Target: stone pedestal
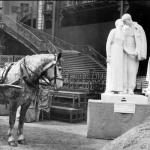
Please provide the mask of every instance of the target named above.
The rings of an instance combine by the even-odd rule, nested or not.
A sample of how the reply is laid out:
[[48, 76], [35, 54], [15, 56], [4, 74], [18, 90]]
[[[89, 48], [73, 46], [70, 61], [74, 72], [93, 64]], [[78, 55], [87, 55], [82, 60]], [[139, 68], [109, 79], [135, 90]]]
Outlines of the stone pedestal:
[[124, 102], [128, 103], [141, 104], [148, 104], [148, 98], [146, 96], [140, 95], [136, 95], [122, 94], [110, 94], [104, 93], [102, 94], [101, 95], [101, 100], [107, 103], [117, 103]]
[[119, 136], [130, 129], [131, 128], [143, 122], [146, 118], [146, 117], [150, 116], [150, 105], [148, 101], [147, 97], [140, 95], [123, 95], [111, 94], [113, 95], [102, 94], [102, 100], [89, 100], [88, 105], [88, 111], [87, 122], [88, 126], [87, 137], [105, 139], [113, 139]]

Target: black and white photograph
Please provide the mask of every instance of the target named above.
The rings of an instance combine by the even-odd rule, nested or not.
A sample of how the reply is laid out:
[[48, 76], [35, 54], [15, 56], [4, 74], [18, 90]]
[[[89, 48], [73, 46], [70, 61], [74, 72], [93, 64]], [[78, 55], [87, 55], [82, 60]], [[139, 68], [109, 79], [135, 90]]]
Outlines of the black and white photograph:
[[0, 0], [0, 150], [150, 150], [150, 54], [149, 50], [150, 32], [150, 0], [25, 0]]

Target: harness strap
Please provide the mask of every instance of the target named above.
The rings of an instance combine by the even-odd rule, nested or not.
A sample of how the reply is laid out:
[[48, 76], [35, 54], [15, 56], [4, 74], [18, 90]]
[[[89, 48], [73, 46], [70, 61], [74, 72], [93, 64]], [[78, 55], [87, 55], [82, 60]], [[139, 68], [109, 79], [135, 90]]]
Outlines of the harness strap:
[[[25, 75], [23, 78], [23, 80], [29, 84], [33, 87], [35, 87], [33, 82], [31, 78], [31, 76], [28, 71], [29, 70], [33, 75], [37, 76], [37, 78], [38, 82], [40, 78], [41, 79], [48, 85], [51, 85], [51, 81], [54, 80], [54, 85], [56, 85], [56, 81], [57, 79], [60, 80], [64, 80], [62, 78], [58, 78], [57, 75], [57, 71], [56, 64], [54, 64], [50, 66], [48, 66], [50, 67], [46, 69], [48, 69], [54, 66], [54, 77], [50, 79], [48, 78], [47, 78], [49, 82], [47, 82], [47, 80], [43, 77], [45, 76], [41, 75], [40, 76], [29, 68], [27, 66], [25, 61], [25, 57], [23, 60], [23, 64], [21, 68], [22, 68], [23, 72]], [[38, 84], [40, 84], [39, 81]]]
[[11, 63], [7, 66], [5, 68], [2, 74], [2, 77], [0, 81], [1, 84], [5, 82], [6, 77], [9, 71], [12, 67], [14, 63], [13, 62]]
[[31, 79], [30, 75], [28, 71], [28, 69], [26, 65], [25, 58], [23, 59], [23, 63], [20, 67], [23, 75], [22, 79], [29, 85], [33, 87], [37, 88], [37, 87]]

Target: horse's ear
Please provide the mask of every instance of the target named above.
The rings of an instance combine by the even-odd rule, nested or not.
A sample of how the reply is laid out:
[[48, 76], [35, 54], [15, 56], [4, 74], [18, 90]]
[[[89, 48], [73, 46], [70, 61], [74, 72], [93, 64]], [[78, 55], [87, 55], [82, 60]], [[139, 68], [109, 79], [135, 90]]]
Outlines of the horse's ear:
[[58, 60], [62, 57], [62, 53], [58, 53], [57, 60]]

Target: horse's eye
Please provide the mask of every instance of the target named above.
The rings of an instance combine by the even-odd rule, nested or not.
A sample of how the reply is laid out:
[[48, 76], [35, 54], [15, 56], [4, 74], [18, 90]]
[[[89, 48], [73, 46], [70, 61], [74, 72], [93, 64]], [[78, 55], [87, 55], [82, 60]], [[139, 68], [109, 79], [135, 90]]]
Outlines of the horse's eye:
[[45, 71], [40, 74], [42, 75], [46, 75], [46, 71]]
[[62, 71], [62, 67], [58, 67], [58, 70], [61, 71]]

